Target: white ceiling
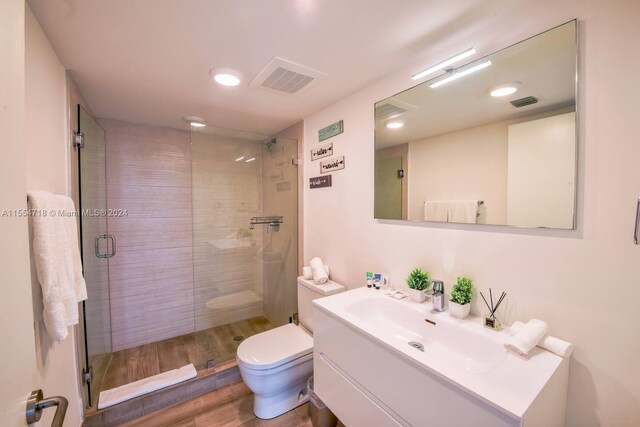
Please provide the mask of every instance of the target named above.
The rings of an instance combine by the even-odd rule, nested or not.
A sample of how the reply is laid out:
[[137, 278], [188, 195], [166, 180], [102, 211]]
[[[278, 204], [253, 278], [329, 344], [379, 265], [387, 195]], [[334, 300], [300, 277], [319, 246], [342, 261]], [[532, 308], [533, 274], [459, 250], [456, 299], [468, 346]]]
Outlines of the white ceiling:
[[[428, 0], [119, 0], [29, 0], [30, 6], [65, 66], [70, 69], [85, 97], [98, 117], [185, 128], [182, 115], [203, 116], [210, 125], [267, 134], [275, 133], [404, 66], [424, 60], [429, 65], [426, 54], [434, 41], [467, 24], [494, 16], [498, 0], [459, 0], [448, 2]], [[251, 81], [275, 55], [328, 74], [300, 95], [283, 95], [248, 86]], [[246, 77], [238, 88], [225, 88], [212, 84], [208, 70], [219, 67], [232, 67]]]

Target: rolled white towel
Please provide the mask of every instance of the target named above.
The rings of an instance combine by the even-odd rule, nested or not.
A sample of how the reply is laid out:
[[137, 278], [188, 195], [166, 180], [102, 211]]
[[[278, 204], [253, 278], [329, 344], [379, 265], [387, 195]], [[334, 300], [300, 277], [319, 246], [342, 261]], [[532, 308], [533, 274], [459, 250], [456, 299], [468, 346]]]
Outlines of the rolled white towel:
[[546, 322], [536, 319], [532, 319], [524, 325], [518, 332], [511, 337], [509, 341], [504, 344], [506, 348], [521, 355], [525, 355], [539, 343], [546, 334], [548, 327]]
[[[303, 275], [304, 279], [309, 280], [313, 279], [313, 271], [311, 267], [307, 266], [303, 267]], [[330, 280], [330, 271], [328, 265], [325, 264], [324, 267], [328, 277], [329, 277]]]
[[313, 274], [313, 279], [316, 284], [325, 284], [328, 280], [328, 275], [326, 270], [322, 261], [319, 257], [314, 257], [310, 262], [310, 266], [312, 270]]
[[[542, 339], [537, 345], [562, 357], [568, 357], [572, 354], [573, 348], [573, 344], [556, 337], [548, 335], [545, 335]], [[516, 321], [510, 326], [511, 334], [513, 335], [520, 331], [525, 325], [522, 321]]]

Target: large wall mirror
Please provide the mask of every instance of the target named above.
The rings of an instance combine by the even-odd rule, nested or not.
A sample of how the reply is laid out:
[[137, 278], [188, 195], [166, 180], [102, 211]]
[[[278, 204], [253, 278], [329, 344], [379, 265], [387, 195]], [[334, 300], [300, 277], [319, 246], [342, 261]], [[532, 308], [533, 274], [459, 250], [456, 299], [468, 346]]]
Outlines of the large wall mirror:
[[571, 229], [575, 228], [576, 157], [577, 22], [572, 21], [483, 58], [437, 72], [436, 77], [375, 104], [375, 218]]

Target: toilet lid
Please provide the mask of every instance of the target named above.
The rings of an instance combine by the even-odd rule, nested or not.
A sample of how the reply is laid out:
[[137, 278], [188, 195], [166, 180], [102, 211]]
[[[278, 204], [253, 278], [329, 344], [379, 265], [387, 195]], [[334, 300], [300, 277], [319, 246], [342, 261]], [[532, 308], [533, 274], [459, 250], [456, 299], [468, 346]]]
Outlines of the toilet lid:
[[310, 353], [313, 351], [313, 340], [311, 336], [300, 327], [293, 324], [288, 324], [283, 326], [251, 336], [242, 342], [237, 350], [237, 357], [245, 366], [252, 369], [261, 370], [271, 369]]

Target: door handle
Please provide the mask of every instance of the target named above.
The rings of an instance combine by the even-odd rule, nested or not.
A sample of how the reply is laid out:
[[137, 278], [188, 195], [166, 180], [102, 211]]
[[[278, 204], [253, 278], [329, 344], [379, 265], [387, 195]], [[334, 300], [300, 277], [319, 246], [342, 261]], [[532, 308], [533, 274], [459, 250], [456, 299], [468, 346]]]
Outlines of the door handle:
[[640, 230], [640, 196], [637, 201], [636, 212], [635, 224], [634, 231], [634, 244], [639, 245], [640, 243], [639, 228]]
[[[100, 235], [95, 238], [95, 253], [96, 257], [101, 258], [110, 258], [116, 255], [116, 240], [114, 235], [104, 235]], [[100, 253], [99, 243], [101, 239], [111, 239], [111, 252], [103, 254]]]
[[53, 427], [62, 427], [66, 413], [68, 402], [66, 398], [59, 396], [55, 396], [43, 399], [43, 393], [41, 389], [39, 389], [31, 392], [27, 401], [26, 410], [26, 420], [29, 425], [39, 421], [42, 414], [42, 410], [54, 406], [57, 408], [51, 425]]

